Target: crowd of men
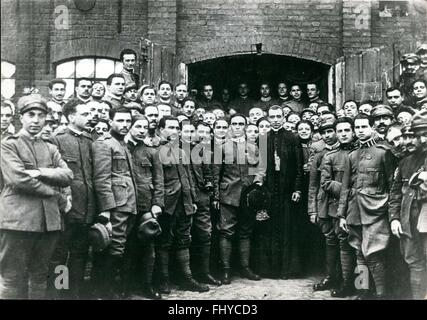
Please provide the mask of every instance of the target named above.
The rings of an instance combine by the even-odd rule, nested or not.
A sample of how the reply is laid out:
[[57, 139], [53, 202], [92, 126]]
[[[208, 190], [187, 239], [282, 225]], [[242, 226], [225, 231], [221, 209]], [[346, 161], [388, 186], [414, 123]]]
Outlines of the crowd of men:
[[[13, 133], [14, 105], [6, 100], [1, 103], [0, 246], [0, 298], [70, 298], [125, 298], [134, 292], [155, 300], [171, 292], [171, 281], [177, 282], [181, 289], [201, 292], [232, 283], [231, 271], [235, 266], [242, 277], [256, 281], [262, 277], [287, 279], [301, 276], [301, 257], [310, 253], [300, 247], [305, 218], [323, 233], [326, 276], [312, 289], [331, 290], [332, 297], [388, 298], [385, 253], [393, 236], [399, 238], [401, 255], [409, 268], [411, 294], [414, 299], [426, 299], [427, 268], [427, 48], [425, 44], [414, 54], [406, 54], [401, 61], [404, 69], [399, 87], [387, 88], [384, 102], [347, 100], [342, 106], [334, 106], [321, 100], [317, 83], [291, 84], [284, 81], [273, 87], [267, 82], [260, 84], [258, 101], [251, 98], [249, 85], [242, 81], [238, 86], [236, 99], [230, 99], [231, 89], [223, 89], [220, 100], [214, 100], [214, 87], [210, 84], [203, 85], [200, 97], [191, 96], [186, 85], [161, 81], [157, 87], [142, 85], [134, 71], [137, 54], [128, 48], [122, 51], [123, 72], [109, 75], [106, 85], [84, 77], [76, 81], [74, 96], [65, 101], [66, 81], [54, 78], [49, 84], [49, 99], [33, 92], [18, 99], [16, 109], [22, 128]], [[69, 290], [58, 284], [58, 266], [68, 266]], [[355, 267], [359, 273], [368, 272], [372, 280], [367, 287], [355, 286]], [[90, 296], [83, 291], [90, 261]], [[211, 260], [213, 248], [218, 248], [218, 259]], [[216, 264], [219, 270], [218, 275], [210, 271]]]

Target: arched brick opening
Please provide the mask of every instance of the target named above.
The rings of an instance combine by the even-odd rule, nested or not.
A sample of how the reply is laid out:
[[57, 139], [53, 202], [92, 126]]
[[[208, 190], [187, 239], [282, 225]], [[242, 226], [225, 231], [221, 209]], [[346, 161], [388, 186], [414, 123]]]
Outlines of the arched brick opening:
[[320, 91], [320, 97], [325, 101], [333, 101], [333, 90], [331, 90], [331, 65], [302, 58], [296, 56], [272, 54], [259, 55], [254, 54], [250, 55], [245, 54], [228, 56], [209, 59], [188, 64], [187, 66], [188, 74], [188, 83], [190, 88], [196, 88], [199, 93], [203, 90], [203, 85], [208, 83], [214, 86], [214, 97], [219, 100], [221, 99], [221, 89], [225, 88], [229, 89], [232, 97], [236, 97], [238, 84], [245, 81], [251, 89], [250, 95], [255, 99], [259, 99], [260, 95], [259, 90], [261, 83], [269, 82], [272, 96], [277, 96], [277, 84], [284, 81], [288, 84], [288, 90], [290, 91], [290, 84], [301, 84], [304, 96], [306, 83], [314, 83], [318, 84]]
[[186, 64], [217, 58], [239, 55], [251, 54], [251, 47], [257, 43], [262, 43], [262, 49], [264, 54], [270, 54], [288, 56], [317, 62], [329, 65], [335, 64], [336, 59], [342, 55], [341, 49], [329, 45], [301, 39], [291, 38], [285, 38], [272, 40], [254, 37], [245, 38], [229, 39], [214, 39], [208, 42], [202, 42], [198, 43], [193, 46], [178, 48], [177, 52], [180, 61]]

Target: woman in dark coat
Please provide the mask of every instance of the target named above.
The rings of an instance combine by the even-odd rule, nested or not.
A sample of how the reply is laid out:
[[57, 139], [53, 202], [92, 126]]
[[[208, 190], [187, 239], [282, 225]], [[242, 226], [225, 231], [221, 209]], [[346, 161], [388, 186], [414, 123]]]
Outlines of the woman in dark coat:
[[301, 199], [298, 204], [299, 208], [298, 221], [299, 234], [298, 238], [300, 255], [302, 268], [300, 272], [307, 273], [318, 272], [323, 264], [324, 254], [324, 238], [318, 227], [309, 222], [308, 207], [308, 195], [310, 166], [310, 152], [314, 128], [312, 123], [307, 120], [302, 120], [296, 125], [297, 135], [302, 147], [303, 155], [303, 167], [302, 190]]

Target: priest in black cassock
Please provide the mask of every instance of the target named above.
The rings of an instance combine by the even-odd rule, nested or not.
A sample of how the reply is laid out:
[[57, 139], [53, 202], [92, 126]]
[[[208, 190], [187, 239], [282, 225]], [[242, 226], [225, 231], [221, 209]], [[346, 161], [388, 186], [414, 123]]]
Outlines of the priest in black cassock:
[[268, 213], [270, 218], [263, 221], [258, 221], [256, 235], [254, 267], [263, 277], [287, 279], [297, 277], [301, 268], [298, 247], [298, 221], [296, 216], [299, 212], [297, 205], [301, 198], [303, 167], [303, 157], [301, 144], [293, 133], [287, 131], [282, 128], [284, 117], [282, 109], [278, 106], [271, 106], [268, 111], [268, 116], [271, 123], [271, 130], [268, 134], [267, 143], [267, 161], [266, 184], [272, 196], [271, 207]]

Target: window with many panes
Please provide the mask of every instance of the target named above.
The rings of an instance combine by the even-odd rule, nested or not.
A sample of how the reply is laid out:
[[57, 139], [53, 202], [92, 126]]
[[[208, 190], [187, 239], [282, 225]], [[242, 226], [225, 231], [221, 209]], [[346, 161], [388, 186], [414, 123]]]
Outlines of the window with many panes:
[[67, 84], [65, 98], [70, 97], [74, 92], [75, 83], [78, 78], [86, 77], [92, 79], [92, 81], [98, 81], [106, 85], [106, 78], [113, 73], [118, 73], [122, 71], [122, 62], [116, 59], [96, 57], [86, 57], [64, 61], [57, 64], [55, 69], [56, 73], [56, 78], [60, 78], [65, 80]]
[[8, 99], [6, 100], [12, 99], [15, 95], [15, 77], [16, 69], [15, 65], [9, 62], [5, 61], [1, 61], [1, 93], [2, 99]]

